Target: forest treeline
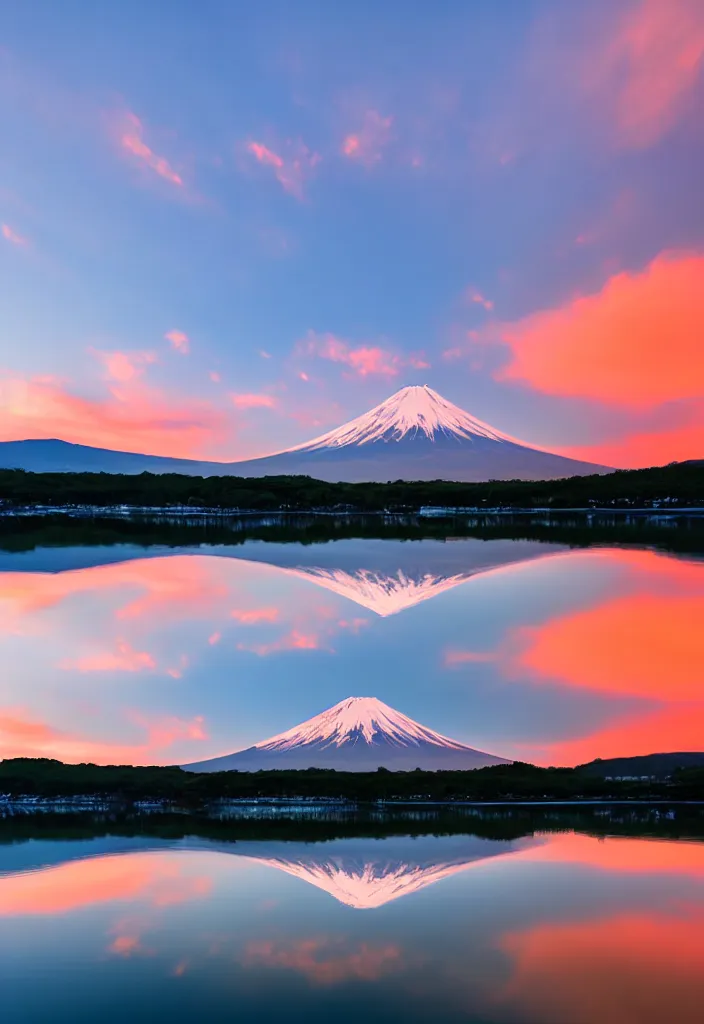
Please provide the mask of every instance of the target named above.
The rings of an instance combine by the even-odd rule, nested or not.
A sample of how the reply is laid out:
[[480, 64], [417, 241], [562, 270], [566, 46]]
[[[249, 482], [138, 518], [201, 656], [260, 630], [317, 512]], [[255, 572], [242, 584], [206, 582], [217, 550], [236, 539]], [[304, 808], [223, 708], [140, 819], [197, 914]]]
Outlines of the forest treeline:
[[185, 806], [199, 806], [216, 800], [281, 799], [340, 799], [359, 802], [403, 800], [451, 801], [456, 800], [480, 801], [602, 799], [651, 799], [696, 800], [704, 798], [704, 767], [677, 768], [669, 776], [656, 779], [635, 778], [619, 780], [592, 773], [589, 765], [576, 768], [543, 768], [519, 762], [466, 771], [428, 771], [394, 772], [383, 769], [368, 773], [340, 772], [325, 770], [193, 773], [174, 767], [99, 766], [88, 764], [71, 765], [50, 759], [17, 758], [0, 761], [0, 794], [7, 797], [32, 796], [46, 798], [96, 796], [126, 801], [147, 800], [170, 801]]
[[148, 507], [183, 506], [266, 511], [279, 510], [343, 509], [357, 511], [416, 510], [423, 506], [462, 508], [503, 507], [529, 508], [534, 507], [570, 508], [598, 506], [644, 507], [658, 501], [683, 506], [704, 505], [704, 462], [690, 462], [639, 470], [622, 470], [609, 474], [548, 481], [491, 481], [483, 483], [457, 483], [442, 481], [400, 481], [385, 483], [328, 483], [305, 476], [273, 476], [253, 479], [230, 476], [195, 477], [181, 474], [33, 473], [20, 470], [0, 470], [0, 500], [6, 507], [40, 505], [84, 505], [103, 506], [126, 505]]

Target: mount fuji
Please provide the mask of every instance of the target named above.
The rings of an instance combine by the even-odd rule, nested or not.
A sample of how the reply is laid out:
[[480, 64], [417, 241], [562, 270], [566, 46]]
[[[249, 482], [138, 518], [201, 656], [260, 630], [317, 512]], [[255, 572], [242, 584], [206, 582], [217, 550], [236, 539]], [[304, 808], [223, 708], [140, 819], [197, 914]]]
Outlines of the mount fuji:
[[400, 771], [411, 771], [417, 768], [428, 771], [474, 769], [496, 764], [506, 764], [507, 760], [472, 748], [425, 727], [373, 697], [350, 697], [324, 712], [285, 732], [239, 752], [180, 767], [190, 772], [245, 771], [323, 768], [357, 772], [375, 771], [380, 767]]
[[40, 472], [177, 473], [202, 476], [229, 475], [256, 477], [275, 475], [307, 475], [329, 482], [385, 482], [391, 480], [448, 480], [464, 482], [510, 479], [553, 479], [610, 472], [608, 467], [582, 462], [525, 445], [471, 416], [427, 386], [406, 386], [368, 412], [311, 441], [265, 457], [231, 463], [185, 460], [100, 449], [54, 440], [30, 440], [0, 443], [0, 467]]

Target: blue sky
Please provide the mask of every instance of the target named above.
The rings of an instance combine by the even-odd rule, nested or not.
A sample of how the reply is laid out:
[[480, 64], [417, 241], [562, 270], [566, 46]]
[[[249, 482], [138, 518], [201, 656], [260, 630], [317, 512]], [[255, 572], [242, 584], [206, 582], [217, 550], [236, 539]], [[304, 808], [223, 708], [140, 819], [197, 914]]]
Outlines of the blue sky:
[[495, 2], [350, 4], [41, 3], [5, 8], [0, 39], [0, 307], [0, 439], [59, 436], [72, 441], [173, 455], [235, 457], [262, 454], [306, 439], [372, 406], [404, 383], [428, 383], [479, 418], [531, 443], [617, 465], [642, 465], [704, 455], [704, 364], [701, 353], [704, 217], [699, 172], [704, 158], [701, 119], [704, 11], [697, 0], [636, 0], [619, 3]]

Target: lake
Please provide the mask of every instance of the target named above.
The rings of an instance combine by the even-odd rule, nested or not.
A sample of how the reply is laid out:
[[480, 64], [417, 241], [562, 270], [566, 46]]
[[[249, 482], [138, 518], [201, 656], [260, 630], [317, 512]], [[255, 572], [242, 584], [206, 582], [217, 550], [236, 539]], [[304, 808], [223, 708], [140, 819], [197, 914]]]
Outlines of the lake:
[[536, 515], [397, 517], [274, 516], [233, 519], [5, 517], [0, 520], [0, 747], [3, 756], [46, 756], [68, 761], [181, 764], [229, 753], [290, 728], [350, 696], [374, 696], [428, 727], [487, 752], [544, 765], [573, 765], [599, 757], [701, 749], [704, 724], [701, 666], [704, 662], [704, 517], [675, 515]]
[[[425, 725], [482, 750], [543, 765], [574, 765], [599, 757], [703, 749], [704, 519], [694, 515], [525, 515], [402, 517], [275, 516], [209, 520], [197, 517], [6, 517], [0, 521], [0, 754], [104, 763], [183, 764], [247, 747], [352, 696], [375, 696]], [[20, 812], [0, 799], [0, 984], [3, 1024], [151, 1021], [457, 1021], [498, 1024], [689, 1024], [700, 1020], [704, 988], [704, 812], [697, 806], [318, 808], [229, 807], [201, 816], [123, 808], [90, 813], [48, 807]]]
[[704, 811], [699, 808], [581, 808], [424, 810], [357, 813], [265, 811], [243, 818], [235, 811], [207, 818], [170, 813], [0, 815], [0, 983], [3, 1024], [189, 1021], [461, 1021], [470, 1024], [694, 1024], [700, 1020], [704, 988]]

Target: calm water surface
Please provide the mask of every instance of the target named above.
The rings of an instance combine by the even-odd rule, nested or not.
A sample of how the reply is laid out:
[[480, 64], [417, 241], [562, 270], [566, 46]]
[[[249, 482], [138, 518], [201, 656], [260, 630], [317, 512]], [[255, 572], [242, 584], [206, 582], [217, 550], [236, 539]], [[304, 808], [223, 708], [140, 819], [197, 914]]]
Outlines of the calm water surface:
[[435, 520], [300, 518], [185, 524], [181, 521], [0, 520], [0, 752], [5, 756], [28, 755], [103, 762], [187, 763], [231, 752], [283, 731], [349, 696], [374, 696], [436, 730], [495, 754], [546, 764], [571, 764], [608, 756], [701, 748], [704, 728], [701, 667], [704, 662], [704, 519], [692, 517], [523, 517]]
[[[576, 764], [596, 757], [703, 748], [704, 581], [702, 519], [676, 517], [530, 517], [435, 520], [276, 519], [208, 523], [30, 519], [0, 524], [0, 756], [49, 756], [69, 761], [183, 763], [229, 752], [284, 730], [350, 695], [374, 695], [425, 724], [484, 750], [539, 763]], [[161, 815], [123, 819], [61, 815], [13, 816], [0, 802], [0, 986], [3, 1024], [151, 1021], [463, 1021], [505, 1024], [695, 1024], [704, 1004], [704, 828], [696, 810], [469, 811], [458, 821], [417, 809], [407, 820], [328, 818], [195, 820]]]
[[155, 816], [152, 821], [87, 820], [70, 816], [0, 820], [0, 985], [4, 1023], [19, 1024], [42, 1022], [207, 1021], [455, 1021], [506, 1024], [694, 1024], [700, 1020], [704, 988], [704, 821], [694, 813], [614, 810], [590, 815], [569, 811], [538, 815], [485, 811], [455, 822], [372, 824], [329, 822], [306, 837], [306, 823], [260, 831], [235, 820], [211, 823]]

